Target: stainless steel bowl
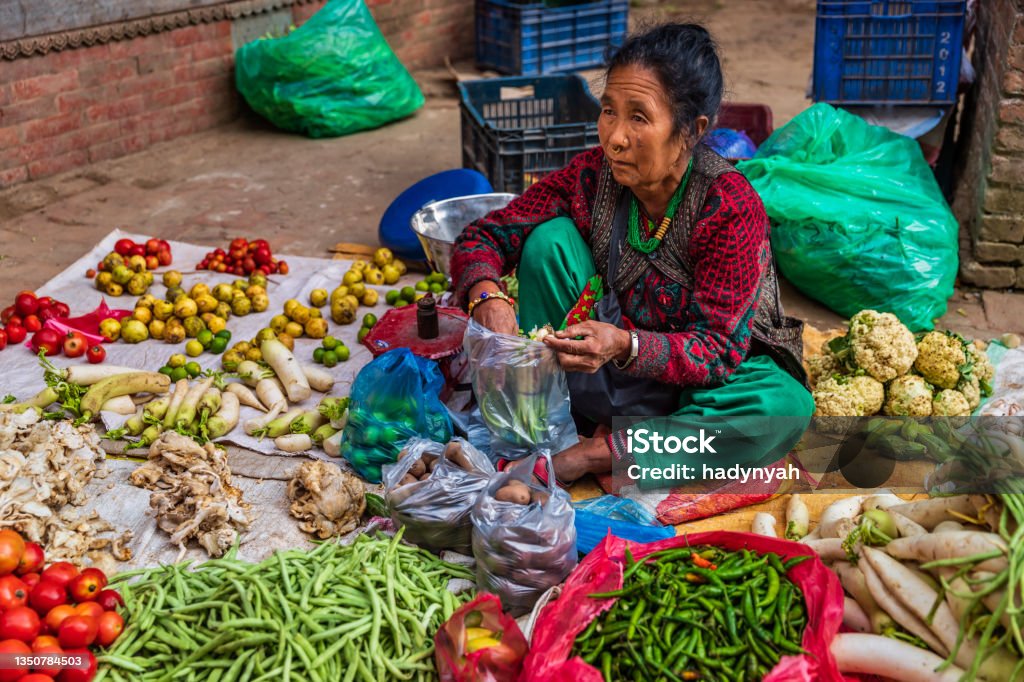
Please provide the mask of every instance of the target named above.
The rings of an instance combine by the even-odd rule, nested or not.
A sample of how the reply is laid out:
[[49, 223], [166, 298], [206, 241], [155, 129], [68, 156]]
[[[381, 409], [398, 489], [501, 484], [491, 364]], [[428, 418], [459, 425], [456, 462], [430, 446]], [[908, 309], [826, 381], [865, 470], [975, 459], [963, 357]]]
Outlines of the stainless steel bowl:
[[411, 228], [417, 234], [431, 267], [435, 270], [450, 276], [449, 265], [454, 241], [467, 225], [493, 211], [504, 207], [518, 195], [506, 193], [492, 193], [451, 198], [430, 203], [414, 214], [411, 220]]

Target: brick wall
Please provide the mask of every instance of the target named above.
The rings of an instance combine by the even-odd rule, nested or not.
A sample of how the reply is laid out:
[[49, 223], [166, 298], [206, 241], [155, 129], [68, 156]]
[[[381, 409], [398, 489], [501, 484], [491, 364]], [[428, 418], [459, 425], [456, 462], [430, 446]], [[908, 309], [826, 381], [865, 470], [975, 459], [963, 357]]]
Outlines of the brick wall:
[[978, 80], [965, 102], [961, 134], [961, 171], [952, 208], [961, 224], [961, 259], [960, 278], [963, 283], [986, 288], [1024, 288], [1024, 0], [986, 0], [979, 3], [978, 29], [974, 57]]
[[[233, 83], [234, 62], [230, 19], [178, 28], [120, 41], [0, 61], [0, 189], [141, 150], [155, 143], [204, 130], [236, 118], [242, 105]], [[472, 55], [473, 10], [471, 0], [367, 0], [381, 30], [401, 60], [410, 69], [440, 65], [446, 56], [456, 59]], [[325, 4], [315, 2], [292, 7], [295, 24], [300, 24]]]

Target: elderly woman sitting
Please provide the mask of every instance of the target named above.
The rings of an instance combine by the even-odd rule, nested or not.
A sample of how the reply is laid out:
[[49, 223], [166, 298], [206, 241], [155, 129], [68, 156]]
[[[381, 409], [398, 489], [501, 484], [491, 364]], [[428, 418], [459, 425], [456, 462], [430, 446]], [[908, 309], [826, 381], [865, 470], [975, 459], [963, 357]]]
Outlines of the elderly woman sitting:
[[[546, 177], [508, 205], [469, 225], [457, 240], [451, 265], [458, 296], [476, 322], [505, 335], [549, 324], [560, 331], [544, 339], [567, 372], [573, 411], [582, 432], [594, 434], [553, 457], [556, 475], [564, 482], [631, 463], [654, 467], [684, 461], [685, 455], [668, 458], [629, 452], [627, 429], [611, 430], [613, 416], [671, 416], [676, 434], [710, 428], [720, 433], [712, 453], [696, 456], [711, 466], [767, 464], [782, 457], [798, 440], [815, 408], [801, 366], [800, 323], [782, 315], [770, 244], [768, 222], [761, 200], [743, 176], [700, 141], [716, 117], [722, 99], [723, 79], [715, 45], [704, 27], [670, 23], [630, 38], [609, 60], [598, 125], [600, 146], [576, 156], [567, 167]], [[499, 278], [515, 270], [520, 283], [519, 322]], [[750, 418], [742, 428], [722, 428], [736, 418]]]

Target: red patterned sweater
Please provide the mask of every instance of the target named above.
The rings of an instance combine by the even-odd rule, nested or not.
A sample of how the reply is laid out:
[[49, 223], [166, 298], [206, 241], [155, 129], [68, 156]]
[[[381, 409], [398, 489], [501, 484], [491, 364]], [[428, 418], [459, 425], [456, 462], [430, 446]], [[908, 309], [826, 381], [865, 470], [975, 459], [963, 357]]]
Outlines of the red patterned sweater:
[[[732, 373], [748, 354], [761, 277], [770, 253], [768, 220], [759, 196], [739, 171], [718, 177], [708, 192], [689, 245], [696, 286], [691, 292], [652, 268], [629, 290], [618, 294], [626, 324], [639, 330], [639, 356], [626, 372], [681, 386], [714, 385]], [[579, 154], [566, 168], [546, 176], [509, 205], [469, 225], [457, 239], [450, 267], [460, 303], [467, 306], [469, 289], [482, 280], [494, 280], [516, 269], [525, 240], [535, 226], [561, 215], [573, 220], [585, 240], [590, 243], [591, 215], [604, 155], [600, 147]]]

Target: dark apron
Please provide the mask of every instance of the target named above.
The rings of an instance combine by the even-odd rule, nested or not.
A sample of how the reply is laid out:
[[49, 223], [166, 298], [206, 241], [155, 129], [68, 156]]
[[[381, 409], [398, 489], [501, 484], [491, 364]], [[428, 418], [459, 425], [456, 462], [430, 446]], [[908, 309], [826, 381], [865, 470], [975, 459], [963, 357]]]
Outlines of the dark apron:
[[[632, 376], [616, 367], [611, 360], [594, 373], [566, 372], [573, 414], [584, 417], [595, 424], [610, 425], [613, 416], [667, 416], [677, 411], [681, 392], [679, 387], [651, 379]], [[629, 192], [623, 192], [614, 213], [604, 294], [596, 306], [596, 320], [624, 328], [622, 313], [617, 294], [613, 288], [623, 248], [631, 248], [626, 244], [629, 204]]]

